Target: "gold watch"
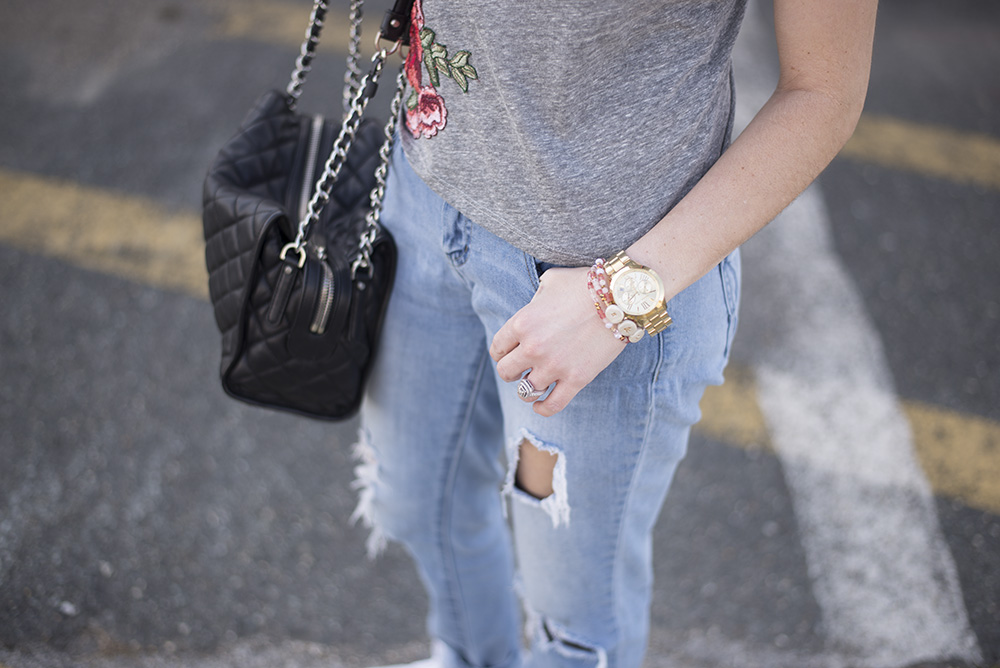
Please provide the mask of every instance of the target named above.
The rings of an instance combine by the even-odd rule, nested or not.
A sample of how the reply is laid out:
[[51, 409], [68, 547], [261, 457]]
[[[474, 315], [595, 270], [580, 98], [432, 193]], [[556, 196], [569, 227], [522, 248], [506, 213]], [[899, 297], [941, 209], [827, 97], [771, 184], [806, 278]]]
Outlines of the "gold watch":
[[624, 251], [620, 251], [605, 262], [605, 270], [608, 274], [610, 287], [614, 302], [618, 306], [650, 335], [655, 335], [663, 330], [673, 322], [666, 309], [664, 285], [659, 276], [650, 268], [639, 264], [628, 257]]

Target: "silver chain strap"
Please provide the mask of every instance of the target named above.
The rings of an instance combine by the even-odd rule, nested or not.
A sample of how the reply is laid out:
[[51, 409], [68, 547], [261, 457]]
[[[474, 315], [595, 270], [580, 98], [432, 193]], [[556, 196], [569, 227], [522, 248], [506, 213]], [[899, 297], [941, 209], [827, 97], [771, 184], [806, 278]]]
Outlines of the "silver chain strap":
[[371, 273], [370, 256], [373, 251], [372, 245], [376, 237], [382, 209], [389, 161], [392, 151], [396, 124], [400, 114], [407, 81], [405, 70], [401, 68], [397, 76], [397, 88], [391, 103], [389, 117], [384, 129], [385, 140], [379, 150], [380, 162], [375, 172], [376, 185], [370, 193], [370, 209], [366, 216], [366, 227], [361, 235], [358, 255], [352, 264], [352, 280], [360, 269], [364, 269]]
[[294, 109], [301, 94], [301, 90], [307, 75], [311, 70], [311, 64], [323, 25], [328, 6], [326, 0], [315, 0], [309, 24], [306, 30], [305, 37], [300, 49], [291, 78], [286, 90], [291, 99], [290, 107]]
[[[371, 71], [362, 77], [358, 63], [360, 59], [360, 29], [362, 0], [352, 0], [351, 11], [350, 43], [345, 78], [345, 115], [340, 132], [334, 143], [305, 214], [299, 223], [295, 239], [282, 249], [281, 258], [291, 251], [298, 253], [300, 263], [304, 261], [308, 231], [311, 225], [319, 221], [320, 212], [330, 199], [330, 193], [344, 163], [371, 96], [369, 89], [377, 84], [389, 53], [395, 52], [399, 45], [395, 45], [390, 51], [381, 46], [371, 58]], [[366, 225], [359, 238], [359, 251], [352, 264], [352, 279], [359, 269], [371, 270], [371, 254], [378, 229], [389, 159], [391, 153], [396, 123], [402, 107], [402, 100], [407, 82], [405, 70], [401, 67], [397, 80], [397, 88], [391, 106], [389, 118], [384, 129], [385, 139], [379, 150], [380, 162], [375, 172], [376, 184], [369, 196], [371, 207], [366, 216]], [[302, 86], [309, 71], [327, 8], [325, 0], [316, 0], [300, 53], [287, 90], [293, 107], [301, 93]]]
[[358, 89], [363, 74], [360, 68], [360, 46], [362, 19], [362, 10], [363, 0], [352, 0], [349, 14], [350, 32], [344, 80], [345, 84], [343, 95], [343, 100], [345, 115], [350, 113], [351, 100]]
[[369, 99], [365, 92], [369, 84], [377, 83], [381, 73], [387, 53], [383, 47], [372, 58], [372, 70], [364, 76], [357, 91], [351, 101], [350, 111], [342, 124], [341, 130], [332, 147], [331, 152], [324, 166], [324, 170], [317, 182], [315, 191], [309, 203], [307, 212], [299, 224], [296, 238], [290, 245], [300, 251], [304, 249], [308, 227], [319, 220], [320, 212], [329, 199], [329, 194], [344, 163]]

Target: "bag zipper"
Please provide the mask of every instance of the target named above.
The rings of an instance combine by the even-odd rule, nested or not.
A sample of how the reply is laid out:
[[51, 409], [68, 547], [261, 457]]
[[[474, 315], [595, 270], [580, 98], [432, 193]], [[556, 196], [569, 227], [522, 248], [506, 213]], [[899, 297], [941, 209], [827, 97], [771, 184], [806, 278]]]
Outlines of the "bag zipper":
[[308, 211], [308, 205], [314, 190], [315, 167], [321, 139], [324, 119], [320, 114], [313, 116], [304, 173], [304, 175], [300, 197], [300, 204], [298, 214], [299, 222], [304, 219]]
[[[305, 218], [308, 211], [308, 206], [315, 188], [314, 182], [316, 163], [322, 137], [324, 118], [320, 115], [313, 115], [303, 178], [298, 215], [300, 221]], [[333, 272], [325, 260], [325, 248], [317, 247], [317, 253], [322, 272], [320, 291], [316, 310], [309, 331], [317, 335], [325, 332], [332, 307], [335, 289]]]
[[315, 334], [322, 334], [325, 332], [334, 300], [335, 288], [333, 271], [329, 266], [326, 261], [321, 259], [319, 263], [322, 268], [323, 275], [317, 307], [312, 323], [310, 326], [310, 331]]

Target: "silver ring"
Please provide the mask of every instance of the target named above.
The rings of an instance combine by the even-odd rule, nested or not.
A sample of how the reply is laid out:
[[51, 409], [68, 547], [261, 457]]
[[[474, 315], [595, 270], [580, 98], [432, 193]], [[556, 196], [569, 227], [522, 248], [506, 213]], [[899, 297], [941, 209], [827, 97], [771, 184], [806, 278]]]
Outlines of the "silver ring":
[[544, 394], [544, 390], [536, 390], [531, 382], [526, 378], [522, 378], [517, 386], [517, 394], [522, 400], [531, 401], [539, 398]]

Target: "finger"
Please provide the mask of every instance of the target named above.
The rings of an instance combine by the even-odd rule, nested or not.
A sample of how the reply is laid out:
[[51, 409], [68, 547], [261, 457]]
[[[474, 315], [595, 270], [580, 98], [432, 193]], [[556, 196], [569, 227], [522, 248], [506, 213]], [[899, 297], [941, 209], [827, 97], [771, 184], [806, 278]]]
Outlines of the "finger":
[[556, 383], [551, 392], [542, 400], [533, 401], [533, 410], [538, 414], [544, 417], [551, 417], [564, 409], [570, 401], [578, 392], [580, 388], [574, 389], [567, 384], [560, 381]]
[[497, 362], [496, 367], [498, 375], [503, 381], [509, 383], [519, 380], [526, 371], [531, 368], [531, 363], [526, 358], [522, 349], [518, 347], [505, 355]]
[[489, 353], [494, 362], [498, 362], [502, 359], [517, 347], [518, 341], [512, 327], [507, 322], [494, 336], [490, 346]]

